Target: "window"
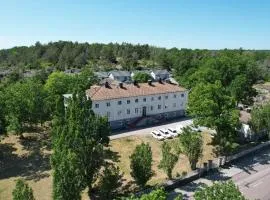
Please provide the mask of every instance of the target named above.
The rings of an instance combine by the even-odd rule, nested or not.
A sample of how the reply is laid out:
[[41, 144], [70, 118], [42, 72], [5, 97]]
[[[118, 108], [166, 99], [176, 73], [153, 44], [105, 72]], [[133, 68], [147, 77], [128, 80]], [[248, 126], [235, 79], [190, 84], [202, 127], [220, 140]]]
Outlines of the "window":
[[99, 104], [95, 104], [95, 108], [99, 108]]
[[110, 107], [110, 102], [108, 102], [106, 103], [107, 107]]
[[120, 116], [122, 112], [120, 111], [118, 111], [118, 116]]
[[160, 97], [159, 95], [158, 100], [161, 100], [161, 96]]
[[174, 94], [174, 98], [178, 97], [176, 96], [178, 95]]
[[110, 116], [110, 112], [106, 112], [108, 113], [106, 114], [109, 119]]
[[127, 114], [130, 114], [130, 109], [127, 109]]
[[137, 104], [139, 100], [137, 99], [135, 99], [135, 101]]
[[146, 98], [143, 98], [143, 101], [146, 102]]
[[138, 108], [135, 108], [135, 113], [138, 113]]
[[127, 104], [130, 104], [130, 100], [127, 100]]
[[184, 94], [181, 94], [181, 97], [184, 97]]
[[118, 101], [118, 105], [121, 105], [122, 103], [122, 101]]
[[161, 105], [158, 105], [158, 109], [161, 109]]
[[150, 107], [151, 111], [153, 110], [153, 106]]
[[168, 96], [165, 96], [165, 99], [168, 99]]
[[176, 103], [173, 103], [173, 107], [176, 107]]
[[151, 101], [154, 101], [154, 97], [151, 97]]

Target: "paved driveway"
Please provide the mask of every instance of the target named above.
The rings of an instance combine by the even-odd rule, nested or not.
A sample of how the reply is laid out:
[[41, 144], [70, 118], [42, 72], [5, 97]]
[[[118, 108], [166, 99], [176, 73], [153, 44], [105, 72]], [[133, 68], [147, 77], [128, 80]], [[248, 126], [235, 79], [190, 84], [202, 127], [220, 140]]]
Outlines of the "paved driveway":
[[166, 128], [172, 127], [175, 128], [176, 126], [182, 124], [180, 125], [186, 126], [191, 125], [193, 123], [192, 119], [182, 118], [165, 124], [152, 126], [150, 127], [137, 129], [135, 130], [128, 130], [116, 133], [115, 134], [115, 135], [110, 136], [110, 138], [111, 140], [120, 138], [125, 137], [136, 135], [140, 135], [149, 134], [152, 130]]
[[182, 193], [186, 199], [192, 199], [195, 190], [204, 186], [213, 184], [213, 181], [227, 180], [232, 179], [246, 198], [253, 200], [257, 199], [264, 200], [270, 200], [270, 192], [269, 188], [270, 184], [270, 149], [266, 149], [244, 158], [232, 164], [232, 165], [222, 169], [218, 172], [192, 182], [182, 187], [178, 188], [174, 190], [170, 193], [170, 199], [177, 195], [177, 193]]

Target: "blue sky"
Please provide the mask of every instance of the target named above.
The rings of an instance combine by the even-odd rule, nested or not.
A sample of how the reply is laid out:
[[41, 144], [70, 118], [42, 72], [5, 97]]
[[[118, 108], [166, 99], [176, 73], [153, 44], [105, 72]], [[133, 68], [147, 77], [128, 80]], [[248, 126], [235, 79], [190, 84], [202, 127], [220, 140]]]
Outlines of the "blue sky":
[[85, 0], [53, 0], [42, 1], [32, 0], [7, 0], [9, 1], [2, 0], [0, 5], [0, 48], [7, 48], [15, 46], [27, 45], [31, 45], [38, 41], [45, 43], [52, 41], [65, 40], [91, 43], [96, 42], [108, 43], [111, 42], [125, 42], [147, 44], [164, 47], [220, 49], [227, 48], [270, 49], [270, 0], [264, 0], [184, 0], [167, 0], [169, 1], [151, 0], [146, 1], [140, 0], [135, 1], [127, 0], [110, 0], [106, 1], [102, 0], [97, 1]]

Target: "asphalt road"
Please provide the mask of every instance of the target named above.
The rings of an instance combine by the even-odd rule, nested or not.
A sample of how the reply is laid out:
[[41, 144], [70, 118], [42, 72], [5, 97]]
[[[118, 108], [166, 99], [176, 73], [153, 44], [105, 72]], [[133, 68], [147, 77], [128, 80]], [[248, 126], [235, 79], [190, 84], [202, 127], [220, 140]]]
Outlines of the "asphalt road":
[[239, 160], [213, 174], [197, 180], [186, 185], [182, 187], [176, 189], [170, 193], [170, 200], [180, 192], [184, 195], [185, 199], [192, 199], [194, 192], [197, 188], [207, 186], [205, 185], [210, 185], [214, 182], [212, 181], [228, 180], [230, 179], [234, 181], [246, 198], [252, 200], [258, 199], [263, 200], [270, 200], [270, 148], [253, 154]]
[[166, 123], [166, 124], [151, 126], [152, 127], [141, 128], [130, 130], [124, 130], [120, 132], [114, 133], [114, 135], [110, 136], [110, 138], [111, 140], [134, 135], [139, 135], [150, 134], [152, 130], [162, 129], [163, 128], [167, 128], [171, 127], [174, 128], [178, 125], [180, 124], [184, 126], [190, 125], [193, 123], [191, 119], [183, 118], [180, 119]]

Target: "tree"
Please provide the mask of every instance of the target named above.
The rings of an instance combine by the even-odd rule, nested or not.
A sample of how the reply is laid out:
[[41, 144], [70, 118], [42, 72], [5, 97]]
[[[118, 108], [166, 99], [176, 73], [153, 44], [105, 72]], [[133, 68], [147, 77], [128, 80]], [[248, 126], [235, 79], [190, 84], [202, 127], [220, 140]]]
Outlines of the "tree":
[[251, 116], [251, 120], [250, 122], [253, 129], [258, 133], [265, 131], [265, 132], [269, 133], [270, 131], [270, 104], [266, 104], [259, 107], [255, 107], [252, 109]]
[[172, 153], [171, 151], [171, 147], [169, 143], [167, 142], [163, 142], [162, 147], [162, 160], [160, 162], [158, 167], [164, 171], [167, 175], [170, 180], [172, 177], [172, 171], [174, 167], [178, 160], [178, 156]]
[[147, 83], [149, 79], [150, 81], [152, 78], [149, 74], [142, 72], [138, 72], [133, 76], [133, 80], [137, 81], [139, 83]]
[[27, 80], [10, 85], [4, 90], [4, 97], [3, 99], [5, 103], [4, 112], [6, 117], [7, 129], [9, 131], [14, 131], [17, 133], [22, 133], [24, 126], [29, 125], [31, 126], [39, 123], [43, 123], [48, 117], [48, 113], [45, 104], [46, 93], [43, 88], [43, 86], [40, 82], [35, 79], [27, 79]]
[[245, 198], [241, 193], [237, 187], [232, 181], [227, 181], [229, 182], [219, 182], [215, 183], [211, 186], [201, 189], [196, 190], [195, 193], [194, 198], [195, 196], [195, 200], [206, 200], [204, 199], [211, 200], [217, 200], [215, 199], [223, 200], [227, 199], [240, 200], [245, 200]]
[[196, 132], [192, 131], [190, 127], [186, 127], [182, 129], [184, 130], [183, 131], [179, 138], [179, 142], [182, 153], [186, 155], [187, 156], [192, 170], [196, 169], [196, 165], [199, 159], [202, 155], [203, 146], [203, 142], [201, 134]]
[[136, 146], [135, 150], [134, 151], [130, 157], [130, 161], [131, 161], [130, 165], [131, 171], [131, 175], [134, 179], [137, 184], [141, 187], [144, 187], [148, 180], [153, 176], [152, 167], [152, 153], [151, 148], [149, 144], [142, 143], [142, 144]]
[[13, 200], [34, 200], [33, 191], [31, 187], [29, 187], [27, 183], [25, 183], [22, 179], [18, 179], [20, 180], [17, 180], [15, 188], [12, 193], [13, 197]]
[[[70, 150], [64, 147], [63, 140], [61, 136], [58, 141], [54, 140], [54, 152], [51, 158], [51, 160], [53, 171], [53, 200], [81, 200], [81, 191], [84, 189], [83, 178], [80, 168], [80, 164], [76, 154]], [[59, 145], [59, 147], [56, 146]]]
[[213, 144], [217, 145], [218, 152], [222, 154], [226, 154], [232, 151], [237, 138], [237, 134], [236, 129], [239, 125], [239, 111], [235, 109], [235, 102], [233, 98], [229, 96], [228, 91], [222, 86], [220, 81], [218, 81], [213, 84], [209, 83], [205, 84], [200, 83], [193, 88], [189, 96], [188, 108], [188, 112], [194, 119], [195, 124], [201, 125], [217, 130], [213, 140]]
[[[134, 195], [130, 197], [126, 198], [122, 198], [122, 200], [166, 200], [167, 198], [167, 194], [165, 190], [163, 189], [165, 188], [158, 188], [154, 190], [153, 190], [149, 193], [148, 194], [144, 194], [140, 197], [135, 197]], [[182, 194], [179, 194], [178, 196], [173, 199], [175, 200], [182, 200], [183, 198]]]
[[[56, 194], [56, 196], [65, 197], [64, 193], [73, 192], [73, 198], [78, 197], [78, 192], [87, 187], [89, 196], [91, 196], [92, 184], [95, 182], [100, 170], [105, 163], [105, 157], [104, 146], [108, 146], [109, 140], [108, 136], [110, 133], [110, 128], [107, 119], [95, 115], [91, 109], [91, 101], [86, 99], [84, 92], [80, 93], [75, 93], [71, 99], [66, 110], [66, 114], [64, 118], [59, 117], [55, 119], [53, 129], [54, 153], [52, 156], [52, 165], [54, 172], [54, 177], [59, 177], [59, 179], [55, 178], [54, 185], [53, 185], [60, 194]], [[73, 191], [65, 191], [70, 189], [68, 188], [74, 188]], [[69, 182], [69, 177], [73, 177], [73, 180]], [[57, 187], [60, 188], [58, 191]]]
[[68, 75], [62, 72], [52, 72], [54, 73], [50, 74], [44, 86], [46, 93], [47, 91], [48, 96], [46, 99], [46, 105], [48, 108], [50, 113], [53, 115], [56, 109], [56, 105], [57, 101], [54, 100], [61, 98], [62, 102], [63, 100], [63, 99], [62, 95], [68, 93], [72, 93], [74, 89], [76, 89], [75, 81], [75, 77], [71, 76]]
[[120, 174], [120, 172], [119, 167], [115, 167], [112, 163], [108, 163], [103, 170], [101, 174], [103, 174], [102, 175], [99, 180], [98, 187], [99, 185], [99, 191], [101, 199], [114, 199], [117, 195], [119, 187], [122, 185], [122, 174]]
[[252, 87], [253, 84], [247, 79], [245, 75], [241, 74], [241, 75], [236, 76], [234, 80], [232, 81], [230, 86], [229, 89], [231, 93], [231, 94], [235, 99], [237, 105], [240, 101], [241, 102], [248, 104], [251, 104], [253, 101], [252, 97], [256, 95], [256, 91]]

